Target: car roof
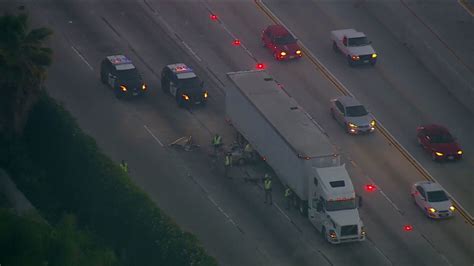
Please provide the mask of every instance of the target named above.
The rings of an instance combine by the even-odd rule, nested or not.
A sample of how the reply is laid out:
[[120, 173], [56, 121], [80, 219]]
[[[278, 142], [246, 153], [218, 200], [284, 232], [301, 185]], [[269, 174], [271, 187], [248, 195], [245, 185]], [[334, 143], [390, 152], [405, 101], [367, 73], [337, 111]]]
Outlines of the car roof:
[[273, 35], [280, 36], [284, 36], [290, 34], [288, 30], [284, 27], [281, 25], [269, 25], [267, 29], [271, 31]]
[[428, 125], [424, 125], [420, 127], [427, 133], [431, 135], [435, 135], [450, 134], [448, 129], [445, 127], [440, 125], [434, 124], [430, 124]]
[[360, 32], [355, 31], [357, 32], [352, 32], [349, 37], [352, 38], [366, 37], [366, 35], [364, 33]]
[[130, 59], [123, 55], [113, 55], [105, 57], [107, 58], [107, 59], [117, 70], [121, 70], [134, 69], [135, 67]]
[[427, 192], [443, 190], [444, 192], [444, 190], [438, 183], [430, 181], [421, 181], [414, 184], [420, 186]]
[[353, 106], [357, 106], [362, 105], [357, 99], [351, 96], [340, 96], [335, 99], [342, 103], [345, 107]]

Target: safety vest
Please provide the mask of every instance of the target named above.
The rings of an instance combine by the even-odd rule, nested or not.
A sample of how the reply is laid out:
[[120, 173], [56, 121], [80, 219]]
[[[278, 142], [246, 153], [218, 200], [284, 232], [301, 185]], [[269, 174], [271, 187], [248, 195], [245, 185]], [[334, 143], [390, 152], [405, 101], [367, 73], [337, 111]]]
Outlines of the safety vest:
[[267, 190], [271, 190], [271, 182], [273, 182], [269, 179], [266, 179], [264, 182], [264, 189]]
[[250, 144], [247, 144], [244, 149], [245, 152], [252, 152], [252, 148]]
[[230, 166], [232, 163], [232, 157], [228, 155], [226, 155], [225, 160], [225, 166]]
[[289, 188], [288, 187], [285, 191], [285, 192], [284, 196], [287, 197], [289, 197], [292, 193], [291, 189]]
[[124, 172], [128, 172], [128, 165], [125, 161], [125, 163], [121, 163], [120, 166]]
[[212, 144], [213, 145], [220, 145], [221, 143], [221, 137], [220, 135], [216, 135], [213, 137]]

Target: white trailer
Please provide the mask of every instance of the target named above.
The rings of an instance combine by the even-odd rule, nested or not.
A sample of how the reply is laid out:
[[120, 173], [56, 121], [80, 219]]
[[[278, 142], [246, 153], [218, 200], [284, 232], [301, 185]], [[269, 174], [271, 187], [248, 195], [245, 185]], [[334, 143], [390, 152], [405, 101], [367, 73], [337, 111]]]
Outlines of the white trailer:
[[303, 215], [308, 216], [310, 220], [329, 242], [334, 243], [353, 241], [360, 241], [365, 239], [365, 232], [357, 209], [355, 193], [350, 178], [335, 149], [321, 128], [274, 79], [262, 70], [233, 72], [227, 74], [233, 85], [227, 88], [225, 97], [226, 103], [226, 114], [237, 131], [253, 146], [272, 168], [282, 183], [290, 187], [296, 196], [295, 204]]

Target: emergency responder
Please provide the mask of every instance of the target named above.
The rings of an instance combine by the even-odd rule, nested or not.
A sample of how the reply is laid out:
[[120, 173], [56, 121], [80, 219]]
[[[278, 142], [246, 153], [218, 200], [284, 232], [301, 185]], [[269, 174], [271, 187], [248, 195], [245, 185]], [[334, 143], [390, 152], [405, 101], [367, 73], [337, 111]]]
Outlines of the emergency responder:
[[214, 154], [217, 158], [217, 153], [218, 149], [222, 144], [222, 137], [220, 135], [216, 133], [213, 138], [211, 142], [212, 145], [214, 149]]
[[126, 173], [128, 173], [128, 164], [123, 160], [121, 160], [120, 166], [122, 170]]
[[226, 177], [232, 178], [229, 175], [230, 170], [232, 166], [232, 153], [228, 152], [227, 152], [224, 159], [225, 174], [225, 178]]
[[272, 179], [270, 175], [265, 173], [264, 182], [265, 199], [264, 203], [268, 203], [266, 202], [269, 201], [269, 204], [272, 205]]
[[292, 195], [292, 191], [288, 185], [285, 190], [284, 196], [286, 200], [287, 204], [287, 205], [286, 209], [288, 210], [290, 208], [291, 204]]
[[247, 161], [248, 162], [252, 160], [253, 154], [252, 156], [253, 152], [253, 149], [251, 145], [249, 144], [251, 143], [247, 143], [244, 148], [244, 155]]

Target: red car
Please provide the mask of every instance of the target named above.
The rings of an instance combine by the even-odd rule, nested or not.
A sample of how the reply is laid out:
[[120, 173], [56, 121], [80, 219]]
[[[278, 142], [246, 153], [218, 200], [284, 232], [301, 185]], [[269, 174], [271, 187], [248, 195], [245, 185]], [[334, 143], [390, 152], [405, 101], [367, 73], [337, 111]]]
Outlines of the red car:
[[417, 128], [417, 138], [419, 143], [426, 151], [430, 153], [434, 161], [443, 160], [456, 160], [462, 158], [463, 152], [459, 145], [454, 138], [450, 133], [447, 128], [439, 125], [432, 124], [428, 125], [421, 126]]
[[298, 58], [302, 57], [302, 53], [301, 49], [297, 43], [297, 39], [295, 39], [291, 33], [284, 27], [280, 25], [270, 25], [263, 31], [262, 36], [262, 40], [263, 46], [269, 48], [273, 54], [276, 60], [284, 60]]

